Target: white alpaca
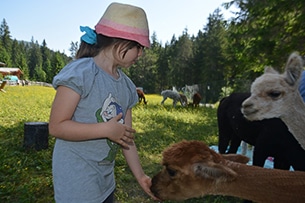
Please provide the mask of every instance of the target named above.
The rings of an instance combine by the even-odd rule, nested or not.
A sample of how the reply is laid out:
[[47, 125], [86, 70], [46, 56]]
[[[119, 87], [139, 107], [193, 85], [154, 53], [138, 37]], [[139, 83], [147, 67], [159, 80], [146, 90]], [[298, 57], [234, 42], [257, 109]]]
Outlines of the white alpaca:
[[186, 106], [187, 104], [187, 99], [184, 95], [180, 94], [176, 91], [169, 90], [165, 90], [161, 92], [162, 97], [163, 95], [163, 101], [162, 99], [161, 103], [163, 106], [164, 102], [167, 98], [171, 98], [173, 101], [173, 105], [175, 108], [177, 103], [179, 100], [182, 106]]
[[298, 89], [299, 87], [300, 79], [303, 68], [303, 59], [296, 53], [292, 53], [288, 59], [284, 73], [280, 74], [270, 67], [267, 67], [264, 74], [256, 79], [252, 84], [251, 89], [251, 96], [243, 102], [241, 111], [248, 120], [262, 120], [266, 118], [272, 118], [276, 117], [282, 119], [287, 126], [289, 130], [294, 136], [305, 151], [305, 105]]

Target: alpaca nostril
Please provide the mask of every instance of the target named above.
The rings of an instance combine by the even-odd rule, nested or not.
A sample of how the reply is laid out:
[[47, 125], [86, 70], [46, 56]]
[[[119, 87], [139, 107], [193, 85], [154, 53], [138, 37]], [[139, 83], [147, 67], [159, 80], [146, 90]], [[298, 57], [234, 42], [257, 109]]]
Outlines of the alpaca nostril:
[[156, 188], [156, 183], [155, 185], [153, 181], [152, 184], [150, 188], [151, 191], [155, 197], [160, 198], [158, 196], [158, 192]]
[[253, 106], [253, 104], [251, 103], [243, 102], [242, 104], [242, 108], [249, 108]]

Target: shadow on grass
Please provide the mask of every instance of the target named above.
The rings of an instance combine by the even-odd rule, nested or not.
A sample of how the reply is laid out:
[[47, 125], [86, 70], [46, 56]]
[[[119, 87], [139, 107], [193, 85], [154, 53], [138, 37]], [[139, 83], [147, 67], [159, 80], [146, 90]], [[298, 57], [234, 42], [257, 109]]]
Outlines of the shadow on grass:
[[52, 183], [51, 164], [53, 143], [52, 138], [49, 142], [51, 146], [46, 150], [38, 151], [25, 149], [23, 146], [24, 135], [24, 123], [22, 122], [6, 127], [0, 125], [0, 162], [2, 163], [0, 167], [0, 202], [53, 202], [53, 190]]

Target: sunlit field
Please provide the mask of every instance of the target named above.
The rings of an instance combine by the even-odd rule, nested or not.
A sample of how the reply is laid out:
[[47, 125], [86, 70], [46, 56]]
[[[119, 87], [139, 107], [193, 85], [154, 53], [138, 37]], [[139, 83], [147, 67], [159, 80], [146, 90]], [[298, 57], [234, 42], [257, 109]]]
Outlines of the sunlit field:
[[[24, 131], [24, 123], [29, 122], [48, 122], [51, 105], [55, 94], [55, 90], [49, 87], [33, 86], [5, 86], [6, 93], [0, 93], [0, 102], [1, 106], [0, 115], [0, 159], [1, 163], [0, 168], [0, 202], [36, 202], [46, 203], [49, 202], [54, 202], [53, 195], [52, 175], [51, 166], [52, 152], [54, 144], [54, 139], [49, 135], [49, 148], [41, 151], [27, 150], [23, 148]], [[161, 154], [164, 149], [171, 144], [183, 140], [201, 140], [210, 145], [217, 144], [217, 131], [216, 108], [204, 107], [195, 108], [189, 107], [182, 107], [179, 102], [176, 108], [172, 108], [172, 100], [168, 99], [163, 106], [160, 103], [163, 98], [159, 95], [146, 95], [148, 101], [148, 105], [138, 104], [133, 108], [133, 127], [138, 131], [135, 135], [138, 149], [142, 165], [145, 173], [151, 177], [161, 169]], [[116, 160], [116, 166], [115, 170], [117, 185], [115, 196], [116, 202], [125, 203], [133, 203], [141, 202], [146, 203], [153, 202], [140, 188], [130, 171], [121, 153], [118, 153]], [[241, 202], [240, 200], [232, 197], [211, 196], [207, 196], [203, 198], [193, 199], [184, 202]]]

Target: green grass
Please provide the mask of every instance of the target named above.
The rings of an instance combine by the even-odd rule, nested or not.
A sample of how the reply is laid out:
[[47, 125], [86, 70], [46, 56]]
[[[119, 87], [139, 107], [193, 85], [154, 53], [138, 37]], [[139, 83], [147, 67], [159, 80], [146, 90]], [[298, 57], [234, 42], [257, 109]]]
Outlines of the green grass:
[[49, 141], [50, 149], [37, 152], [33, 150], [24, 150], [23, 145], [24, 123], [28, 122], [41, 121], [48, 122], [49, 114], [55, 91], [51, 88], [35, 86], [21, 87], [15, 87], [5, 86], [6, 93], [0, 93], [0, 103], [1, 107], [0, 116], [0, 159], [1, 163], [0, 168], [0, 202], [53, 202], [53, 197], [52, 174], [51, 170], [52, 148], [55, 140], [50, 137]]
[[[53, 196], [52, 173], [51, 168], [52, 152], [54, 144], [54, 138], [49, 137], [49, 149], [40, 151], [28, 150], [23, 149], [24, 129], [24, 123], [29, 122], [48, 122], [50, 109], [55, 93], [54, 89], [46, 87], [34, 86], [5, 86], [6, 93], [0, 93], [0, 102], [1, 106], [0, 115], [0, 159], [1, 163], [0, 168], [0, 202], [11, 202], [16, 203], [31, 202], [54, 202]], [[175, 108], [172, 107], [172, 100], [167, 100], [164, 106], [160, 105], [162, 99], [160, 95], [147, 95], [148, 105], [138, 104], [133, 108], [133, 127], [138, 131], [135, 135], [140, 158], [145, 173], [151, 177], [161, 169], [161, 152], [168, 146], [173, 143], [183, 140], [204, 140], [208, 145], [217, 144], [217, 132], [216, 109], [203, 107], [197, 108], [184, 108], [179, 105]], [[116, 166], [115, 171], [117, 184], [116, 197], [116, 202], [125, 203], [141, 202], [146, 203], [154, 202], [142, 191], [131, 173], [121, 153], [119, 153], [116, 159]], [[184, 202], [240, 202], [240, 200], [231, 197], [211, 196], [207, 196], [203, 198], [193, 199]]]

